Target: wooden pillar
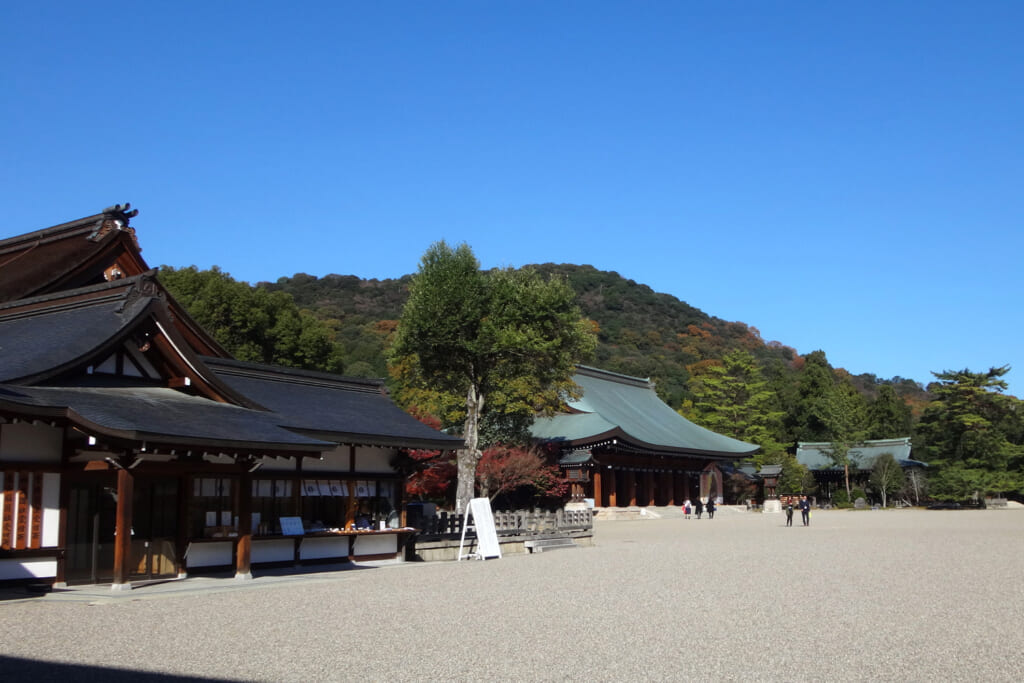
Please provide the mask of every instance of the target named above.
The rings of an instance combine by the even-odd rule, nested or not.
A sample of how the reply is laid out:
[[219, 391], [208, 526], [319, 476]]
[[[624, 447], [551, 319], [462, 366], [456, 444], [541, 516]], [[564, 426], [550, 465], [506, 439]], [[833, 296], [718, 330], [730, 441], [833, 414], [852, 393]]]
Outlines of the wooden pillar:
[[627, 506], [636, 506], [637, 502], [636, 495], [636, 473], [631, 470], [626, 473], [626, 497], [628, 502]]
[[117, 488], [118, 496], [116, 510], [113, 577], [112, 590], [131, 590], [131, 585], [129, 580], [132, 543], [132, 521], [134, 485], [134, 478], [130, 470], [123, 467], [117, 470]]
[[682, 471], [681, 474], [683, 478], [683, 490], [684, 500], [692, 500], [690, 490], [690, 479], [688, 471]]
[[238, 526], [235, 552], [236, 560], [236, 572], [235, 579], [240, 580], [251, 580], [252, 512], [252, 490], [253, 478], [251, 473], [247, 471], [239, 478], [238, 507]]
[[645, 482], [645, 497], [647, 506], [656, 506], [656, 498], [655, 473], [652, 471], [647, 471], [644, 478]]
[[178, 485], [180, 494], [178, 498], [178, 523], [175, 542], [176, 563], [178, 578], [185, 578], [187, 574], [187, 553], [191, 534], [190, 527], [189, 509], [194, 492], [194, 477], [183, 473], [178, 477]]
[[593, 491], [594, 507], [602, 507], [602, 496], [603, 492], [602, 487], [602, 471], [600, 466], [596, 466], [593, 470]]
[[608, 498], [607, 505], [611, 507], [616, 507], [618, 498], [617, 493], [617, 486], [618, 486], [616, 473], [616, 469], [608, 469]]

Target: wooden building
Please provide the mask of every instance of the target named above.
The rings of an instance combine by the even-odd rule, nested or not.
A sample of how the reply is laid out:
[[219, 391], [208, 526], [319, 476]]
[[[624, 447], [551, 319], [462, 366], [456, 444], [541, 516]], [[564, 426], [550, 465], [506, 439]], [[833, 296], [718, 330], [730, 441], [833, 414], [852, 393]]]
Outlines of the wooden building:
[[574, 500], [592, 499], [595, 507], [658, 506], [682, 505], [684, 500], [711, 497], [722, 501], [723, 467], [751, 455], [760, 447], [721, 435], [693, 424], [659, 399], [650, 380], [579, 366], [573, 379], [583, 390], [582, 398], [569, 402], [567, 413], [536, 420], [532, 435], [558, 458], [559, 465], [570, 479]]
[[195, 571], [233, 569], [237, 578], [251, 578], [251, 567], [323, 561], [400, 559], [407, 532], [401, 519], [403, 480], [390, 463], [400, 449], [456, 449], [463, 441], [424, 426], [391, 403], [381, 382], [235, 361], [176, 303], [144, 261], [130, 221], [137, 212], [117, 206], [90, 217], [0, 241], [0, 581], [44, 581], [58, 583], [111, 583], [115, 589], [129, 588], [132, 581], [183, 576]]
[[[851, 464], [849, 473], [851, 484], [862, 488], [867, 484], [876, 458], [885, 453], [890, 453], [905, 472], [913, 470], [922, 471], [928, 464], [911, 458], [912, 445], [910, 437], [893, 438], [863, 441], [851, 447], [847, 454]], [[846, 474], [844, 468], [835, 464], [830, 456], [832, 444], [828, 442], [798, 442], [795, 454], [797, 461], [809, 469], [819, 489], [818, 502], [830, 500], [834, 492], [844, 487]]]

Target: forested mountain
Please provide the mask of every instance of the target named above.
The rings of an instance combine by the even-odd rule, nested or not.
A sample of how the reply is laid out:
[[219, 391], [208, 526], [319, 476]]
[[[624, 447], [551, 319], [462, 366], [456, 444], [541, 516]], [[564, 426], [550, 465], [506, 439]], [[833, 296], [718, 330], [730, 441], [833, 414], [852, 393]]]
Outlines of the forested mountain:
[[[734, 348], [750, 352], [764, 368], [766, 375], [781, 384], [794, 382], [804, 362], [794, 349], [779, 342], [762, 340], [757, 329], [741, 322], [729, 322], [708, 314], [671, 295], [655, 292], [649, 287], [611, 272], [598, 270], [590, 265], [548, 264], [532, 266], [544, 276], [564, 276], [575, 291], [583, 315], [597, 324], [599, 343], [593, 365], [616, 372], [655, 379], [662, 398], [678, 409], [688, 397], [686, 385], [695, 364], [717, 361]], [[345, 375], [386, 377], [383, 348], [406, 299], [410, 275], [399, 279], [365, 280], [349, 275], [330, 275], [320, 278], [302, 273], [258, 284], [259, 288], [289, 293], [299, 307], [310, 311], [333, 328], [342, 347]], [[920, 406], [927, 396], [921, 384], [906, 379], [880, 380], [870, 373], [849, 378], [866, 397], [873, 400], [882, 384], [893, 384], [897, 394]]]
[[[987, 491], [1024, 496], [1024, 411], [1021, 400], [1004, 394], [1007, 367], [943, 373], [926, 389], [917, 382], [897, 377], [887, 380], [868, 374], [853, 376], [829, 363], [824, 349], [802, 354], [780, 342], [763, 340], [755, 327], [716, 318], [670, 295], [656, 293], [646, 286], [591, 266], [545, 264], [533, 267], [543, 278], [565, 278], [583, 315], [596, 331], [597, 348], [589, 364], [611, 371], [654, 379], [661, 398], [688, 418], [715, 431], [762, 446], [755, 460], [785, 464], [788, 472], [802, 471], [788, 451], [797, 441], [831, 442], [837, 464], [843, 467], [849, 446], [863, 440], [913, 436], [915, 451], [934, 464], [928, 476], [933, 495], [953, 501]], [[398, 388], [400, 377], [389, 377], [384, 355], [406, 302], [412, 277], [367, 281], [354, 276], [329, 275], [322, 278], [301, 274], [252, 287], [218, 270], [162, 268], [160, 278], [191, 315], [238, 359], [387, 379]]]

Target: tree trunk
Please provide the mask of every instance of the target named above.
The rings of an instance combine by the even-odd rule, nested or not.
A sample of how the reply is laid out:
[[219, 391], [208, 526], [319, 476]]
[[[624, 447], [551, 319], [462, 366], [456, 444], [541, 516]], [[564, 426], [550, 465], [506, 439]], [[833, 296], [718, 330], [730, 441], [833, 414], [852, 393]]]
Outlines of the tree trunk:
[[849, 475], [849, 462], [844, 462], [845, 483], [847, 495], [847, 501], [852, 504], [851, 495], [852, 497], [851, 491]]
[[457, 451], [457, 468], [456, 511], [460, 514], [467, 508], [469, 500], [474, 498], [476, 474], [476, 470], [482, 454], [479, 448], [479, 422], [484, 403], [484, 397], [478, 393], [475, 383], [467, 390], [466, 403], [467, 412], [463, 433], [465, 448]]

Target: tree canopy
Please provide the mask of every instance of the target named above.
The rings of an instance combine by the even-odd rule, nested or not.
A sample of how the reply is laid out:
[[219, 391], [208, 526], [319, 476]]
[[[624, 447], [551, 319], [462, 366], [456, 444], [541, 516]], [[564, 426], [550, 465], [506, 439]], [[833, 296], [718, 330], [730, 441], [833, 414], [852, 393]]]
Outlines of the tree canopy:
[[330, 328], [310, 312], [299, 309], [289, 294], [250, 287], [246, 282], [238, 282], [215, 266], [210, 270], [201, 271], [194, 266], [178, 269], [162, 266], [159, 275], [160, 281], [206, 331], [231, 354], [239, 360], [334, 372], [342, 372], [341, 351]]
[[919, 445], [926, 455], [924, 459], [937, 469], [931, 484], [931, 494], [937, 498], [960, 499], [970, 495], [1013, 492], [1024, 495], [1024, 407], [1019, 399], [1003, 394], [1008, 386], [1002, 378], [1009, 370], [1008, 366], [990, 368], [987, 372], [972, 372], [968, 369], [933, 373], [938, 381], [930, 386], [934, 399], [926, 408], [918, 425]]
[[442, 419], [449, 423], [461, 415], [465, 448], [458, 453], [457, 510], [462, 510], [474, 494], [477, 465], [481, 456], [481, 426], [486, 424], [499, 425], [493, 432], [504, 435], [524, 434], [535, 411], [553, 410], [573, 387], [571, 377], [576, 364], [588, 358], [596, 343], [591, 326], [581, 318], [571, 289], [562, 279], [543, 279], [536, 271], [504, 269], [483, 272], [469, 245], [450, 246], [442, 240], [429, 247], [413, 279], [388, 355], [399, 402], [431, 403], [443, 412]]

